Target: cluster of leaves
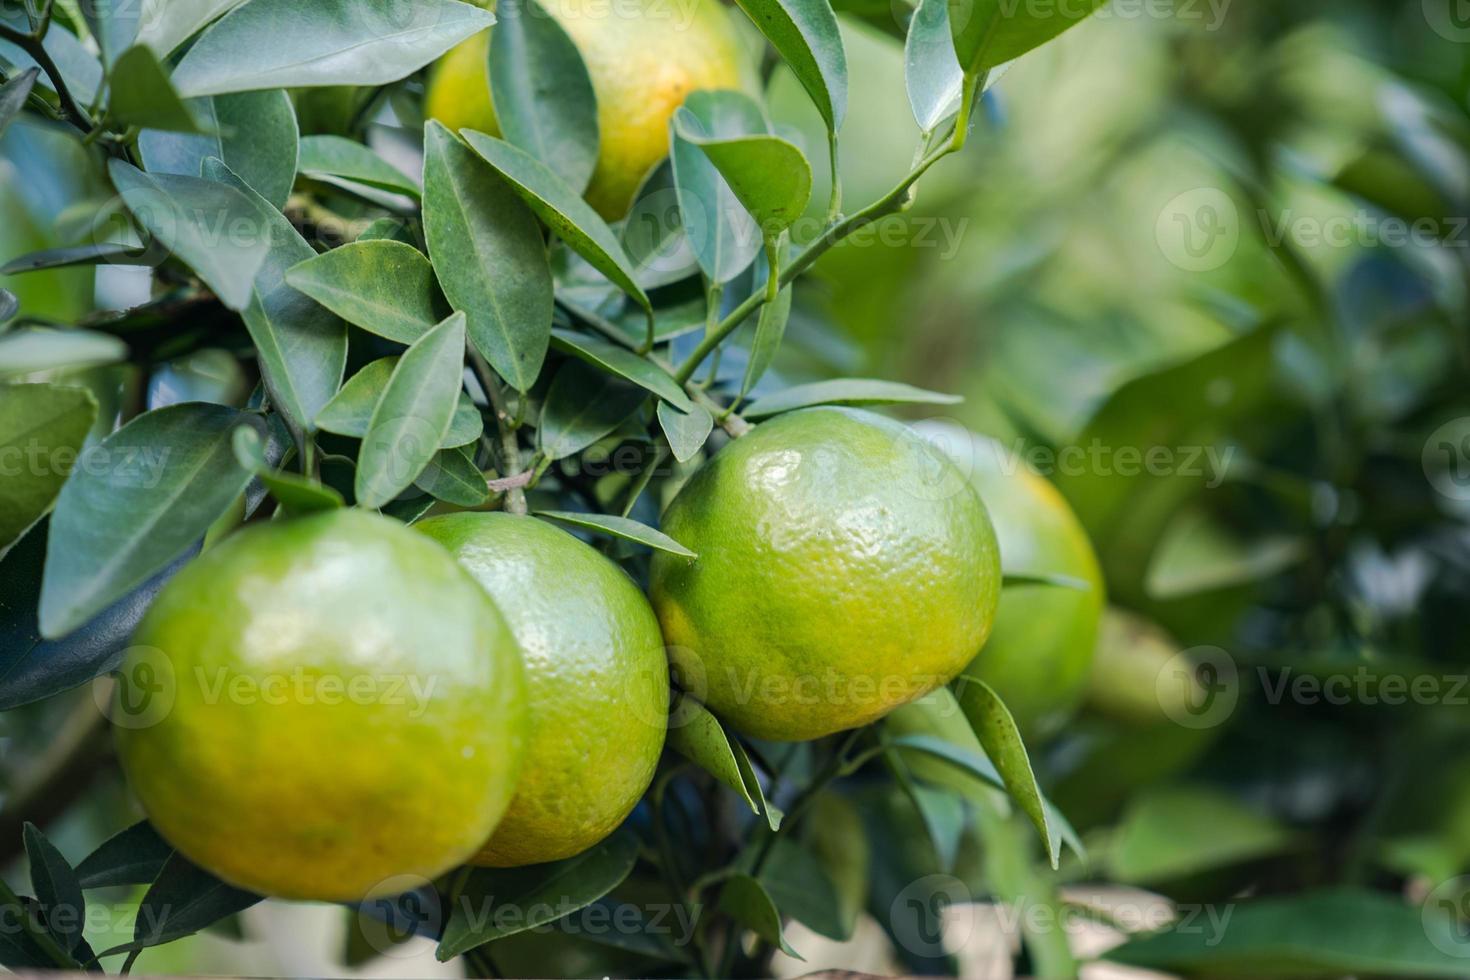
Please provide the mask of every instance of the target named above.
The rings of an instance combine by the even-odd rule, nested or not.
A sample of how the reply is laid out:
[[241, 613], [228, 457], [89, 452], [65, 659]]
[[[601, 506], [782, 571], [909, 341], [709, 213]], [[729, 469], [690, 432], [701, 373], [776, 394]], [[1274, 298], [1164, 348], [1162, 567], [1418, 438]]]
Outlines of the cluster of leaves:
[[[833, 9], [823, 0], [744, 0], [741, 6], [802, 85], [826, 124], [833, 193], [818, 234], [795, 242], [790, 230], [811, 206], [812, 168], [796, 143], [774, 132], [759, 98], [737, 91], [695, 91], [669, 122], [669, 158], [646, 177], [624, 221], [609, 224], [581, 199], [599, 150], [594, 93], [575, 45], [531, 0], [501, 3], [489, 61], [503, 138], [422, 121], [419, 70], [496, 18], [459, 0], [171, 2], [156, 20], [121, 5], [80, 11], [60, 1], [33, 9], [6, 2], [0, 9], [0, 121], [69, 132], [89, 164], [86, 231], [77, 242], [9, 259], [5, 275], [90, 266], [132, 269], [151, 283], [146, 303], [57, 324], [0, 292], [0, 377], [23, 380], [0, 389], [0, 447], [78, 465], [34, 466], [0, 486], [4, 648], [0, 650], [0, 709], [35, 704], [114, 670], [131, 629], [163, 582], [190, 556], [244, 521], [346, 506], [373, 509], [411, 523], [434, 506], [528, 509], [609, 540], [609, 552], [637, 567], [643, 547], [689, 553], [656, 529], [655, 485], [665, 500], [713, 439], [739, 436], [752, 421], [811, 405], [954, 401], [907, 385], [858, 378], [784, 387], [770, 370], [792, 315], [792, 281], [856, 229], [907, 206], [923, 173], [965, 144], [972, 108], [994, 69], [1068, 27], [1070, 18], [928, 1], [911, 16], [909, 95], [923, 135], [913, 166], [882, 199], [842, 214], [836, 138], [846, 112], [847, 64]], [[484, 956], [484, 944], [548, 924], [532, 917], [509, 930], [463, 917], [466, 896], [572, 913], [654, 869], [675, 902], [698, 909], [707, 888], [720, 896], [691, 949], [620, 933], [648, 969], [725, 973], [787, 949], [782, 918], [794, 916], [826, 936], [849, 936], [860, 902], [837, 888], [852, 881], [853, 854], [823, 863], [791, 833], [811, 810], [841, 805], [829, 784], [882, 764], [934, 829], [953, 821], [953, 806], [906, 773], [911, 756], [955, 770], [1004, 822], [996, 789], [1012, 795], [1055, 865], [1072, 831], [1043, 797], [1007, 710], [982, 684], [947, 706], [971, 720], [959, 744], [930, 734], [862, 730], [838, 745], [762, 747], [733, 738], [702, 706], [686, 701], [670, 745], [690, 763], [668, 767], [650, 794], [646, 817], [577, 859], [513, 872], [481, 870], [440, 884], [440, 955]], [[175, 855], [145, 822], [112, 839], [73, 870], [34, 828], [25, 833], [36, 898], [0, 895], [27, 928], [2, 948], [6, 966], [88, 966], [195, 932], [257, 901]], [[74, 927], [88, 888], [147, 885], [133, 941], [98, 954]], [[697, 804], [713, 814], [742, 799], [751, 813], [719, 839], [698, 841], [671, 814]], [[117, 365], [137, 374], [123, 393], [81, 381], [87, 370]], [[634, 447], [636, 466], [597, 475], [614, 449]]]

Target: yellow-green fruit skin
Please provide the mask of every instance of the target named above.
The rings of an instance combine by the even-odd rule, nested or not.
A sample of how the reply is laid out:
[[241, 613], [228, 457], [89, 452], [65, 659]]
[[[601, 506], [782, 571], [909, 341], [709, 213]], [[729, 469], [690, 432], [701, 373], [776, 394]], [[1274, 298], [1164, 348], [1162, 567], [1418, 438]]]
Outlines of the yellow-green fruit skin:
[[511, 801], [526, 744], [526, 693], [520, 654], [509, 626], [479, 585], [443, 548], [393, 520], [353, 509], [240, 530], [192, 562], [164, 588], [135, 633], [123, 678], [152, 678], [160, 708], [156, 719], [118, 705], [117, 747], [130, 784], [157, 830], [186, 857], [232, 884], [268, 895], [307, 900], [352, 901], [409, 887], [402, 875], [432, 879], [475, 855]]
[[[585, 198], [605, 219], [621, 219], [642, 179], [669, 151], [668, 121], [690, 92], [699, 89], [726, 89], [742, 87], [741, 49], [727, 10], [715, 0], [685, 0], [672, 4], [657, 0], [632, 0], [614, 5], [600, 0], [556, 0], [543, 5], [571, 38], [585, 62], [598, 105], [599, 157]], [[500, 132], [492, 104], [487, 66], [490, 33], [486, 32], [466, 40], [448, 52], [434, 68], [426, 95], [425, 114], [452, 129], [470, 128], [498, 136]]]
[[1086, 691], [1106, 598], [1100, 565], [1085, 529], [1057, 488], [996, 441], [948, 424], [922, 423], [915, 428], [948, 452], [971, 480], [991, 515], [999, 542], [1002, 565], [1007, 575], [1062, 575], [1079, 581], [1085, 589], [1019, 583], [1004, 588], [992, 634], [983, 652], [964, 673], [992, 685], [1027, 735], [1042, 738], [1056, 733], [1074, 715]]
[[415, 528], [444, 545], [492, 596], [504, 613], [525, 655], [529, 695], [530, 740], [521, 780], [509, 810], [474, 862], [494, 866], [515, 866], [568, 858], [599, 842], [621, 824], [650, 784], [664, 743], [670, 694], [667, 662], [658, 623], [645, 596], [623, 570], [581, 540], [539, 519], [500, 513], [469, 513], [430, 518]]
[[1000, 588], [999, 556], [994, 533], [981, 500], [949, 463], [904, 425], [856, 408], [821, 407], [793, 412], [765, 422], [721, 449], [680, 491], [663, 517], [664, 531], [699, 555], [695, 561], [660, 552], [651, 563], [651, 596], [681, 681], [727, 722], [752, 737], [787, 741], [804, 740], [867, 724], [953, 678], [980, 650], [991, 628]]

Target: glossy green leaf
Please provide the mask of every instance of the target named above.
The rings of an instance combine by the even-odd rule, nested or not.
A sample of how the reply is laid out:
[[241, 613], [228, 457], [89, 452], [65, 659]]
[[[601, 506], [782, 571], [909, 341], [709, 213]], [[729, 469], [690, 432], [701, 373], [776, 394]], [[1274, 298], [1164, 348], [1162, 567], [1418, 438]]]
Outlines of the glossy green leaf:
[[1104, 0], [1081, 0], [1074, 4], [1038, 4], [1016, 3], [1011, 0], [948, 0], [948, 13], [955, 50], [959, 63], [968, 75], [976, 76], [1032, 50], [1088, 17], [1103, 4]]
[[710, 412], [701, 405], [695, 404], [689, 412], [682, 412], [663, 400], [658, 402], [657, 416], [675, 458], [681, 463], [693, 458], [703, 447], [713, 429], [714, 421]]
[[153, 265], [156, 258], [149, 251], [130, 244], [103, 242], [41, 250], [17, 257], [0, 267], [0, 275], [10, 275], [43, 270], [76, 266], [109, 264], [126, 265]]
[[440, 448], [446, 449], [463, 447], [470, 443], [477, 442], [484, 430], [484, 418], [467, 392], [461, 391], [451, 422], [449, 430]]
[[120, 129], [135, 126], [170, 132], [197, 133], [201, 131], [201, 124], [174, 89], [164, 69], [151, 49], [145, 45], [135, 45], [119, 56], [110, 73], [107, 116], [111, 124]]
[[245, 324], [255, 344], [263, 378], [274, 405], [297, 431], [312, 432], [316, 415], [341, 386], [348, 348], [347, 326], [330, 311], [286, 282], [286, 271], [317, 254], [285, 217], [215, 157], [204, 161], [204, 176], [231, 186], [250, 199], [258, 215], [259, 227], [271, 247], [255, 278], [253, 298], [244, 312]]
[[286, 282], [345, 320], [386, 339], [405, 344], [413, 343], [443, 318], [444, 311], [432, 265], [420, 250], [393, 240], [372, 240], [350, 243], [309, 258], [287, 271]]
[[61, 491], [52, 518], [40, 605], [40, 632], [50, 639], [69, 632], [152, 576], [198, 540], [250, 482], [250, 473], [239, 465], [230, 446], [231, 432], [243, 422], [257, 423], [255, 417], [224, 406], [190, 402], [142, 414], [91, 448]]
[[24, 824], [23, 840], [34, 890], [46, 919], [47, 929], [60, 945], [69, 952], [74, 951], [83, 940], [86, 904], [76, 872], [57, 849], [33, 823]]
[[[86, 105], [94, 102], [101, 87], [104, 75], [102, 64], [74, 33], [54, 20], [41, 45], [58, 69], [67, 88], [79, 103]], [[0, 40], [0, 58], [19, 71], [39, 66], [29, 53], [8, 40]], [[25, 33], [30, 33], [32, 26], [22, 3], [0, 4], [0, 22]], [[35, 82], [47, 91], [54, 91], [49, 74], [43, 70]]]
[[699, 266], [684, 228], [676, 190], [672, 159], [665, 158], [649, 172], [636, 192], [620, 231], [620, 240], [629, 258], [637, 281], [647, 290], [680, 281], [697, 273]]
[[188, 105], [204, 130], [202, 134], [172, 133], [146, 129], [139, 135], [138, 146], [146, 169], [151, 173], [165, 173], [199, 177], [204, 160], [218, 157], [236, 175], [279, 210], [284, 207], [296, 177], [299, 137], [296, 115], [289, 96], [281, 89], [189, 100]]
[[766, 814], [773, 831], [779, 826], [780, 818], [767, 802], [749, 759], [740, 743], [728, 735], [718, 719], [701, 704], [687, 695], [679, 695], [680, 699], [672, 714], [678, 723], [671, 725], [668, 734], [668, 745], [714, 777], [741, 797], [754, 814]]
[[830, 131], [834, 133], [841, 128], [845, 114], [847, 98], [847, 67], [845, 51], [836, 19], [829, 0], [736, 0], [790, 67], [814, 103]]
[[[682, 231], [699, 266], [713, 283], [726, 283], [745, 270], [764, 244], [757, 224], [703, 149], [681, 138], [671, 122], [671, 162]], [[738, 91], [699, 91], [689, 94], [680, 112], [697, 118], [706, 137], [728, 139], [768, 133], [768, 125], [757, 102]]]
[[78, 864], [76, 870], [81, 886], [86, 889], [127, 885], [151, 884], [173, 852], [173, 848], [159, 835], [150, 822], [143, 820], [121, 831], [109, 838]]
[[377, 240], [391, 240], [418, 247], [409, 224], [403, 219], [395, 217], [381, 217], [371, 222], [357, 237], [356, 241], [363, 242]]
[[362, 367], [343, 384], [340, 390], [316, 416], [316, 426], [324, 431], [360, 439], [366, 434], [373, 412], [399, 359], [396, 355], [376, 360]]
[[177, 89], [189, 97], [276, 88], [355, 85], [374, 86], [396, 81], [427, 65], [461, 41], [489, 27], [495, 20], [489, 12], [456, 0], [416, 0], [408, 9], [383, 0], [316, 0], [305, 4], [290, 0], [252, 0], [230, 11], [206, 30], [180, 60], [172, 78]]
[[646, 359], [621, 346], [584, 335], [556, 329], [552, 336], [552, 343], [557, 349], [575, 356], [595, 366], [616, 374], [669, 402], [682, 411], [692, 411], [693, 405], [681, 386], [668, 372]]
[[[246, 1], [244, 0], [169, 0], [161, 9], [149, 8], [153, 15], [142, 17], [136, 35], [137, 43], [148, 44], [160, 58], [164, 58], [222, 14]], [[124, 3], [128, 0], [117, 0]]]
[[449, 431], [462, 382], [466, 330], [464, 314], [456, 313], [428, 332], [400, 357], [377, 404], [363, 440], [355, 478], [356, 501], [363, 507], [382, 507], [414, 482], [438, 450]]
[[473, 131], [463, 133], [471, 148], [505, 178], [536, 215], [569, 247], [630, 296], [652, 317], [651, 302], [637, 282], [629, 259], [617, 238], [602, 218], [564, 180], [538, 160], [513, 144]]
[[168, 859], [138, 905], [133, 943], [143, 947], [163, 944], [192, 934], [261, 901], [262, 897], [226, 884], [176, 853]]
[[461, 448], [439, 450], [415, 480], [415, 486], [438, 499], [464, 507], [474, 507], [489, 501], [490, 493], [485, 476], [475, 465], [471, 453]]
[[606, 372], [598, 370], [582, 361], [573, 359], [564, 362], [558, 370], [543, 402], [537, 433], [539, 449], [551, 460], [561, 459], [580, 452], [613, 432], [647, 400], [646, 391]]
[[334, 135], [314, 135], [301, 138], [297, 168], [302, 175], [335, 183], [359, 184], [417, 199], [421, 196], [421, 189], [414, 179], [389, 163], [370, 148], [358, 142]]
[[98, 413], [96, 398], [85, 388], [45, 384], [0, 386], [0, 460], [11, 460], [0, 483], [0, 555], [51, 507], [66, 480]]
[[553, 287], [545, 246], [535, 218], [510, 185], [438, 122], [430, 122], [425, 129], [424, 222], [429, 251], [437, 277], [452, 307], [467, 314], [470, 341], [504, 379], [518, 391], [527, 392], [539, 374], [549, 341], [553, 311]]
[[1401, 978], [1465, 976], [1470, 939], [1455, 918], [1459, 909], [1418, 909], [1399, 896], [1346, 887], [1281, 897], [1233, 901], [1219, 910], [1215, 918], [1182, 917], [1168, 930], [1139, 936], [1103, 955], [1106, 961], [1176, 975], [1235, 977], [1288, 977], [1370, 975]]
[[[115, 158], [109, 162], [110, 177], [130, 212], [151, 234], [194, 270], [230, 309], [242, 310], [250, 303], [255, 277], [267, 258], [271, 243], [263, 228], [257, 207], [235, 188], [201, 178], [162, 174], [145, 174], [124, 161]], [[218, 229], [233, 226], [252, 230], [248, 235], [221, 236]]]
[[482, 944], [544, 925], [580, 909], [605, 896], [624, 881], [632, 871], [638, 855], [638, 838], [627, 830], [620, 830], [581, 854], [560, 861], [507, 869], [477, 868], [471, 871], [451, 908], [436, 955], [443, 962]]
[[949, 21], [949, 0], [920, 0], [910, 20], [905, 45], [905, 78], [908, 97], [914, 117], [922, 132], [929, 133], [958, 109], [965, 75], [957, 59]]
[[696, 558], [695, 554], [675, 540], [658, 530], [631, 519], [607, 514], [559, 511], [537, 511], [535, 515], [587, 530], [628, 541], [681, 557]]
[[770, 895], [758, 880], [744, 874], [736, 874], [726, 881], [720, 893], [719, 909], [764, 940], [778, 948], [787, 955], [800, 960], [805, 960], [785, 939], [782, 927], [781, 913]]
[[739, 393], [742, 399], [756, 385], [769, 369], [782, 344], [791, 309], [793, 287], [789, 284], [778, 291], [775, 300], [763, 304], [760, 310], [748, 362]]
[[935, 404], [944, 405], [957, 404], [964, 400], [960, 397], [929, 391], [902, 383], [868, 379], [840, 379], [795, 386], [759, 399], [741, 413], [748, 418], [763, 418], [815, 405], [832, 404], [855, 406], [895, 403]]
[[267, 463], [264, 450], [265, 444], [257, 430], [250, 426], [240, 426], [232, 436], [232, 448], [241, 466], [247, 468], [261, 481], [272, 496], [280, 503], [288, 515], [297, 515], [338, 508], [344, 505], [343, 497], [335, 490], [298, 474], [276, 469]]
[[596, 98], [588, 71], [575, 44], [555, 18], [546, 13], [535, 0], [500, 0], [496, 7], [497, 25], [491, 36], [488, 64], [490, 87], [497, 123], [505, 139], [528, 152], [558, 175], [573, 191], [584, 192], [597, 163], [599, 144]]
[[700, 117], [688, 109], [680, 108], [672, 118], [672, 127], [677, 138], [700, 148], [719, 171], [734, 195], [752, 216], [764, 239], [771, 240], [787, 229], [803, 214], [811, 196], [812, 174], [810, 165], [799, 148], [780, 137], [765, 135], [722, 137], [709, 133]]
[[40, 68], [31, 67], [6, 81], [0, 88], [0, 136], [2, 136], [12, 120], [20, 113], [40, 73]]

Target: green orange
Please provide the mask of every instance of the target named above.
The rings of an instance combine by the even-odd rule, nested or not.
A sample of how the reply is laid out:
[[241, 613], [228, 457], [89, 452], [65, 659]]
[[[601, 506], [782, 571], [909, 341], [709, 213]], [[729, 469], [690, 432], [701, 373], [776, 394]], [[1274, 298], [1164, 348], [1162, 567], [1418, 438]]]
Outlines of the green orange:
[[692, 560], [660, 552], [652, 562], [651, 595], [681, 681], [731, 725], [756, 738], [800, 741], [865, 724], [950, 680], [979, 652], [990, 630], [1000, 590], [999, 556], [984, 504], [950, 463], [905, 426], [867, 411], [825, 406], [795, 412], [764, 422], [723, 448], [684, 485], [663, 518], [663, 530], [699, 555]]
[[492, 596], [505, 615], [526, 657], [531, 735], [524, 770], [509, 810], [475, 862], [499, 867], [537, 863], [573, 856], [603, 839], [621, 824], [651, 782], [665, 739], [669, 698], [668, 668], [658, 623], [646, 598], [624, 571], [593, 548], [542, 520], [500, 513], [464, 513], [428, 519], [415, 527], [445, 546]]
[[354, 509], [262, 524], [235, 533], [188, 565], [164, 588], [135, 633], [114, 710], [119, 752], [131, 786], [158, 831], [189, 859], [239, 887], [286, 898], [343, 902], [406, 889], [406, 876], [432, 879], [476, 854], [510, 803], [526, 747], [525, 681], [515, 638], [489, 597], [443, 548], [394, 521]]
[[1075, 712], [1085, 693], [1105, 601], [1105, 588], [1099, 563], [1085, 529], [1057, 488], [996, 441], [950, 424], [922, 423], [915, 428], [955, 458], [984, 501], [996, 529], [1004, 572], [1013, 576], [1065, 576], [1081, 588], [1015, 583], [1004, 588], [990, 641], [965, 674], [989, 683], [1006, 703], [1023, 731], [1038, 738], [1056, 733]]
[[[714, 0], [630, 0], [612, 5], [604, 0], [551, 0], [541, 5], [569, 35], [586, 65], [596, 99], [600, 146], [598, 161], [585, 197], [608, 220], [623, 217], [642, 178], [668, 153], [670, 116], [695, 89], [739, 88], [743, 84], [739, 42], [726, 8]], [[453, 129], [469, 128], [500, 136], [491, 97], [487, 65], [490, 34], [486, 32], [464, 41], [445, 55], [435, 67], [426, 93], [425, 114]]]

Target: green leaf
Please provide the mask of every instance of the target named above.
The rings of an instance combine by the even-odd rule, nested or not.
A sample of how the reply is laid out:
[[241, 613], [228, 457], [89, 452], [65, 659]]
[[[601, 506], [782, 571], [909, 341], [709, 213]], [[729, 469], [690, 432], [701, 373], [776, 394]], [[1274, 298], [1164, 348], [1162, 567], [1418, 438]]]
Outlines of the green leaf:
[[357, 371], [317, 415], [316, 424], [320, 430], [360, 439], [366, 434], [373, 412], [399, 360], [398, 356], [389, 356], [369, 363]]
[[736, 0], [790, 67], [816, 106], [830, 132], [834, 133], [842, 127], [847, 101], [847, 66], [845, 52], [835, 15], [828, 0]]
[[1291, 834], [1274, 820], [1221, 791], [1204, 787], [1153, 787], [1138, 794], [1128, 806], [1108, 854], [1113, 880], [1130, 884], [1165, 882], [1282, 852], [1294, 842]]
[[301, 138], [297, 168], [302, 175], [340, 185], [358, 184], [418, 199], [422, 196], [420, 187], [410, 176], [397, 169], [368, 147], [358, 142], [334, 135], [315, 135]]
[[443, 962], [487, 942], [539, 927], [592, 904], [622, 883], [632, 871], [638, 855], [637, 837], [622, 829], [585, 852], [558, 862], [505, 869], [476, 868], [472, 871], [453, 904], [436, 955]]
[[1174, 974], [1244, 977], [1286, 977], [1368, 975], [1403, 977], [1464, 976], [1470, 944], [1452, 912], [1432, 907], [1422, 911], [1399, 897], [1358, 888], [1340, 888], [1276, 898], [1232, 901], [1227, 905], [1205, 909], [1216, 914], [1182, 918], [1169, 930], [1140, 936], [1103, 954], [1106, 961]]
[[0, 335], [0, 378], [15, 377], [58, 368], [80, 369], [116, 363], [127, 358], [129, 349], [122, 340], [107, 334], [81, 329], [54, 330], [37, 328], [13, 330]]
[[438, 450], [449, 431], [462, 383], [465, 342], [465, 315], [456, 313], [428, 332], [400, 357], [375, 407], [359, 455], [354, 487], [359, 506], [381, 508], [414, 482]]
[[[195, 177], [161, 174], [147, 175], [120, 159], [109, 160], [109, 175], [131, 214], [157, 239], [194, 270], [231, 310], [242, 310], [250, 303], [255, 276], [267, 259], [271, 243], [262, 227], [259, 212], [249, 199], [233, 187]], [[220, 227], [249, 228], [247, 235], [220, 235]]]
[[65, 482], [95, 420], [99, 408], [93, 395], [85, 388], [45, 384], [0, 386], [0, 460], [13, 460], [0, 484], [0, 557], [30, 527], [50, 509]]
[[[79, 103], [87, 105], [96, 100], [104, 75], [102, 64], [75, 35], [54, 19], [41, 45], [57, 67], [67, 88]], [[31, 55], [11, 42], [0, 39], [0, 58], [19, 72], [39, 65]], [[0, 4], [0, 22], [29, 35], [32, 27], [24, 4]], [[54, 91], [49, 73], [42, 71], [36, 82], [47, 91]]]
[[399, 343], [412, 344], [444, 317], [433, 268], [428, 259], [417, 249], [397, 241], [379, 240], [353, 242], [312, 257], [286, 271], [286, 282], [342, 318], [374, 334]]
[[496, 5], [497, 25], [491, 36], [488, 62], [490, 87], [496, 120], [506, 140], [522, 148], [558, 175], [574, 192], [585, 191], [596, 165], [599, 149], [597, 106], [591, 79], [579, 51], [560, 24], [534, 0], [502, 0]]
[[949, 22], [949, 0], [920, 0], [910, 20], [905, 45], [905, 78], [908, 97], [914, 117], [922, 132], [931, 133], [943, 121], [958, 110], [962, 92], [964, 74], [957, 58]]
[[663, 400], [657, 405], [657, 416], [676, 460], [682, 463], [694, 457], [702, 448], [713, 430], [714, 420], [709, 411], [696, 403], [689, 412], [682, 412]]
[[415, 480], [415, 486], [438, 499], [464, 507], [476, 507], [490, 500], [490, 493], [484, 473], [475, 465], [472, 454], [463, 448], [451, 448], [438, 451], [421, 474]]
[[149, 821], [143, 820], [121, 831], [109, 838], [79, 864], [76, 870], [81, 886], [86, 889], [127, 885], [149, 884], [156, 878], [169, 857], [173, 854], [173, 847], [160, 837]]
[[243, 422], [258, 424], [255, 417], [224, 406], [190, 401], [140, 415], [87, 451], [60, 493], [52, 519], [40, 604], [41, 635], [53, 639], [74, 629], [141, 584], [196, 542], [250, 482], [250, 473], [238, 465], [230, 445], [231, 431]]
[[535, 217], [509, 185], [442, 125], [432, 120], [425, 129], [424, 222], [429, 251], [439, 281], [452, 307], [466, 313], [471, 343], [516, 391], [528, 391], [539, 374], [549, 341], [553, 311], [553, 286], [545, 247]]
[[403, 219], [395, 217], [381, 217], [371, 222], [358, 236], [356, 241], [361, 242], [376, 240], [388, 240], [397, 241], [411, 246], [415, 246], [413, 235], [408, 223]]
[[531, 210], [569, 247], [635, 300], [651, 319], [653, 315], [650, 301], [637, 282], [628, 257], [617, 238], [602, 218], [564, 180], [538, 160], [512, 144], [471, 130], [462, 133], [471, 148], [503, 176]]
[[0, 275], [11, 275], [42, 270], [87, 265], [115, 264], [120, 265], [155, 265], [155, 257], [146, 249], [141, 249], [135, 245], [115, 242], [103, 242], [41, 250], [17, 257], [0, 267]]
[[617, 376], [598, 370], [579, 360], [572, 359], [563, 363], [554, 378], [543, 403], [537, 433], [539, 448], [549, 460], [558, 460], [582, 451], [611, 433], [639, 408], [647, 398], [646, 390], [626, 383]]
[[740, 398], [744, 398], [769, 369], [783, 341], [791, 309], [793, 287], [789, 284], [779, 290], [774, 301], [767, 302], [761, 307], [747, 367], [739, 393]]
[[1063, 588], [1078, 591], [1090, 591], [1091, 585], [1083, 579], [1061, 574], [1029, 573], [1025, 574], [1004, 574], [1002, 578], [1002, 588], [1009, 588], [1037, 586]]
[[772, 898], [759, 881], [745, 874], [737, 874], [729, 879], [722, 888], [719, 900], [719, 909], [764, 940], [774, 945], [787, 955], [800, 960], [805, 960], [785, 939], [782, 928], [781, 914]]
[[1034, 908], [1045, 911], [1045, 916], [1021, 915], [1019, 920], [1026, 947], [1032, 961], [1032, 973], [1038, 977], [1077, 976], [1077, 967], [1066, 930], [1056, 928], [1056, 923], [1065, 921], [1066, 911], [1062, 904], [1055, 877], [1042, 870], [1034, 860], [1029, 829], [1023, 816], [1002, 806], [996, 800], [978, 800], [975, 807], [975, 823], [985, 855], [983, 880], [998, 900], [1014, 909]]
[[681, 695], [671, 717], [678, 723], [671, 723], [667, 737], [669, 746], [699, 766], [742, 798], [754, 814], [765, 815], [772, 831], [778, 829], [782, 815], [766, 801], [758, 779], [745, 751], [739, 742], [729, 736], [718, 719], [701, 704], [688, 695]]
[[28, 98], [40, 73], [40, 68], [31, 67], [11, 78], [0, 86], [0, 136], [2, 136], [12, 120], [18, 115], [25, 105]]
[[298, 432], [312, 432], [316, 415], [340, 388], [346, 363], [348, 339], [346, 325], [331, 312], [285, 282], [286, 270], [317, 254], [286, 218], [215, 157], [204, 161], [204, 176], [232, 187], [244, 194], [253, 204], [262, 233], [272, 247], [256, 275], [252, 300], [244, 312], [245, 325], [256, 346], [262, 376], [274, 406]]
[[143, 947], [159, 945], [190, 935], [261, 901], [262, 897], [226, 884], [176, 853], [168, 859], [138, 905], [133, 943]]
[[120, 129], [135, 126], [170, 132], [197, 133], [201, 131], [200, 123], [174, 89], [156, 55], [146, 45], [136, 45], [119, 56], [110, 73], [107, 117], [111, 124]]
[[74, 951], [83, 939], [86, 904], [76, 872], [56, 848], [35, 825], [27, 822], [23, 830], [24, 847], [29, 862], [32, 884], [45, 917], [48, 931], [66, 951]]
[[681, 217], [671, 158], [665, 158], [648, 173], [636, 192], [620, 231], [620, 240], [629, 258], [637, 281], [646, 291], [680, 281], [697, 273], [699, 268]]
[[741, 413], [748, 418], [762, 418], [816, 405], [831, 404], [858, 406], [893, 403], [939, 404], [944, 405], [957, 404], [963, 401], [962, 397], [929, 391], [902, 383], [868, 379], [840, 379], [795, 386], [759, 399]]
[[585, 335], [563, 330], [553, 330], [551, 345], [605, 371], [610, 371], [658, 396], [684, 412], [692, 412], [694, 404], [685, 393], [682, 386], [669, 373], [648, 360], [623, 347]]
[[104, 65], [114, 66], [121, 55], [134, 45], [140, 22], [143, 18], [142, 5], [133, 3], [129, 0], [95, 0], [86, 4], [80, 4], [82, 15], [92, 36], [101, 51]]
[[461, 448], [478, 441], [484, 430], [484, 418], [467, 392], [461, 391], [451, 422], [449, 430], [441, 446], [442, 449]]
[[[671, 120], [671, 160], [681, 227], [698, 265], [713, 283], [725, 283], [746, 269], [763, 246], [760, 230], [718, 169], [701, 148], [680, 137]], [[758, 103], [738, 91], [697, 91], [690, 93], [679, 113], [696, 117], [706, 137], [731, 138], [768, 133], [768, 126]]]
[[244, 2], [244, 0], [167, 0], [167, 7], [154, 11], [155, 15], [142, 17], [136, 36], [137, 43], [147, 43], [160, 58], [165, 58], [219, 16]]
[[632, 519], [605, 514], [557, 511], [535, 511], [537, 516], [628, 541], [671, 554], [692, 559], [698, 556], [664, 533]]
[[247, 424], [236, 429], [232, 438], [232, 448], [238, 462], [253, 473], [282, 506], [288, 515], [297, 515], [338, 508], [344, 505], [343, 499], [337, 491], [300, 475], [276, 469], [266, 462], [264, 443], [258, 430]]
[[[820, 935], [841, 942], [851, 939], [852, 928], [843, 918], [835, 885], [817, 858], [805, 847], [787, 838], [777, 841], [758, 879], [781, 912], [790, 916]], [[825, 833], [827, 828], [821, 828], [818, 833]]]
[[138, 146], [146, 169], [151, 173], [164, 173], [198, 177], [204, 161], [212, 156], [223, 161], [228, 168], [279, 211], [285, 204], [296, 177], [299, 136], [295, 111], [287, 92], [272, 90], [190, 100], [187, 104], [205, 131], [201, 134], [170, 133], [147, 129], [139, 134]]
[[966, 676], [954, 689], [955, 697], [989, 758], [1001, 775], [1007, 791], [1031, 820], [1040, 836], [1052, 867], [1059, 867], [1061, 841], [1052, 827], [1046, 802], [1043, 798], [1019, 730], [1009, 711], [992, 688], [981, 680]]
[[1251, 583], [1264, 582], [1298, 564], [1308, 556], [1310, 550], [1302, 537], [1285, 534], [1271, 534], [1248, 540], [1201, 509], [1188, 507], [1168, 522], [1148, 563], [1144, 586], [1149, 596], [1163, 602]]
[[1103, 4], [1104, 0], [1081, 0], [1074, 4], [1020, 4], [1005, 0], [948, 0], [948, 13], [957, 59], [967, 75], [974, 77], [1032, 50], [1088, 17]]
[[681, 107], [673, 116], [671, 126], [678, 139], [700, 148], [722, 175], [734, 195], [752, 216], [764, 239], [773, 240], [803, 214], [811, 196], [812, 174], [810, 165], [799, 148], [784, 139], [769, 135], [721, 137], [709, 133], [700, 117]]
[[394, 82], [427, 65], [461, 41], [489, 27], [495, 20], [489, 12], [456, 0], [417, 0], [408, 8], [382, 0], [316, 0], [305, 4], [290, 0], [251, 0], [226, 14], [205, 31], [181, 59], [172, 78], [177, 89], [189, 97], [265, 89], [349, 85], [376, 86]]

